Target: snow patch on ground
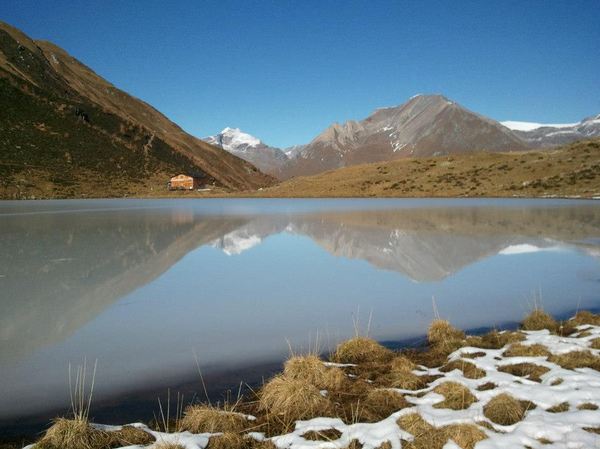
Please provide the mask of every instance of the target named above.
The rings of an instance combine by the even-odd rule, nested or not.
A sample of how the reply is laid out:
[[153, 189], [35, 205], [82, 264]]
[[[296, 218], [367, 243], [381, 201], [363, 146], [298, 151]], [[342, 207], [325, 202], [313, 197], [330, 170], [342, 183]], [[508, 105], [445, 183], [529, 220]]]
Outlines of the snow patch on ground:
[[574, 127], [580, 124], [582, 122], [567, 124], [544, 124], [528, 122], [512, 121], [505, 121], [500, 123], [511, 130], [520, 131], [532, 131], [539, 128], [546, 127], [559, 128], [563, 128]]

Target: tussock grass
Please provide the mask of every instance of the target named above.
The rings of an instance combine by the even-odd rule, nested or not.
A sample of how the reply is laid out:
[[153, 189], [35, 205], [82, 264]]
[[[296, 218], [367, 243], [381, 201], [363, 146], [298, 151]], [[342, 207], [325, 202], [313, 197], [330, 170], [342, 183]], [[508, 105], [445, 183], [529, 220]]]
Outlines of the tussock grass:
[[223, 434], [211, 437], [207, 446], [206, 449], [276, 449], [276, 447], [271, 441], [258, 441], [250, 437], [245, 436], [232, 432], [224, 432]]
[[553, 413], [560, 413], [565, 412], [569, 410], [569, 403], [567, 402], [562, 402], [564, 403], [557, 404], [545, 410], [548, 412]]
[[434, 392], [444, 396], [445, 400], [432, 406], [435, 408], [446, 408], [454, 410], [461, 410], [469, 408], [474, 402], [478, 402], [477, 398], [474, 396], [468, 388], [459, 382], [450, 381], [442, 383], [435, 387]]
[[492, 382], [487, 382], [483, 384], [482, 384], [477, 387], [477, 391], [485, 391], [494, 389], [498, 387], [499, 386]]
[[525, 345], [519, 343], [513, 344], [502, 354], [505, 357], [539, 357], [543, 356], [547, 357], [551, 355], [551, 354], [547, 347], [541, 344]]
[[333, 441], [339, 439], [342, 435], [342, 433], [336, 429], [332, 428], [331, 429], [316, 431], [309, 431], [301, 435], [303, 438], [309, 441]]
[[233, 411], [236, 405], [230, 406], [225, 405], [222, 409], [219, 405], [214, 406], [207, 404], [198, 404], [189, 406], [184, 410], [184, 415], [179, 424], [179, 429], [189, 431], [193, 433], [208, 433], [227, 432], [240, 433], [247, 429], [250, 425], [247, 419], [242, 415]]
[[46, 432], [44, 436], [39, 442], [37, 446], [42, 448], [69, 449], [103, 449], [109, 447], [109, 439], [107, 433], [93, 428], [89, 424], [87, 420], [79, 419], [58, 418]]
[[551, 370], [546, 367], [532, 363], [519, 363], [517, 364], [513, 364], [505, 365], [498, 367], [498, 371], [499, 371], [511, 374], [515, 376], [526, 378], [533, 381], [537, 382], [541, 382], [541, 376]]
[[447, 442], [451, 439], [463, 449], [473, 449], [476, 443], [487, 438], [486, 433], [474, 425], [468, 424], [454, 424], [437, 428], [428, 423], [418, 413], [409, 413], [399, 418], [397, 424], [403, 429], [413, 435], [414, 439], [412, 442], [403, 442], [402, 447], [412, 449], [442, 449]]
[[588, 311], [581, 311], [576, 314], [575, 317], [568, 321], [575, 326], [586, 325], [593, 325], [600, 326], [600, 314], [596, 315]]
[[477, 426], [469, 424], [453, 424], [440, 428], [446, 438], [451, 439], [463, 449], [473, 449], [476, 443], [487, 438], [486, 433], [477, 427]]
[[371, 339], [366, 337], [355, 337], [350, 340], [340, 343], [332, 356], [332, 362], [359, 364], [367, 362], [373, 362], [384, 363], [390, 360], [394, 356], [393, 352]]
[[440, 371], [445, 373], [450, 372], [457, 369], [463, 372], [463, 375], [467, 378], [474, 379], [478, 379], [482, 378], [486, 376], [486, 372], [483, 370], [476, 367], [473, 363], [462, 360], [456, 360], [451, 362], [450, 362], [440, 368]]
[[503, 393], [491, 399], [484, 407], [484, 416], [493, 422], [500, 425], [512, 425], [520, 421], [524, 418], [526, 410], [521, 402], [516, 399], [509, 394]]
[[259, 394], [259, 405], [260, 409], [280, 416], [285, 422], [289, 422], [317, 416], [330, 416], [332, 412], [332, 405], [328, 399], [322, 396], [318, 388], [305, 380], [290, 378], [284, 375], [277, 375], [263, 387]]
[[564, 379], [559, 377], [552, 381], [551, 386], [557, 386], [563, 383], [564, 381]]
[[323, 363], [315, 354], [309, 354], [308, 355], [294, 356], [287, 360], [284, 365], [284, 374], [287, 378], [296, 379], [301, 379], [305, 380], [319, 388], [326, 390], [335, 390], [340, 388], [346, 376], [342, 370], [338, 367], [326, 367]]
[[185, 447], [181, 445], [176, 443], [166, 442], [161, 442], [154, 446], [155, 449], [186, 449]]
[[395, 372], [399, 373], [410, 372], [417, 369], [417, 367], [408, 357], [401, 355], [393, 358], [391, 362], [390, 367], [391, 372]]
[[378, 386], [408, 390], [417, 390], [425, 387], [425, 383], [421, 377], [409, 372], [403, 372], [393, 371], [377, 379], [377, 384]]
[[596, 338], [590, 341], [590, 348], [595, 349], [600, 349], [600, 338]]
[[581, 404], [576, 408], [579, 410], [598, 410], [599, 407], [595, 404], [591, 403], [583, 403], [585, 404]]
[[554, 318], [547, 313], [540, 309], [536, 309], [525, 318], [521, 326], [523, 330], [532, 331], [536, 331], [546, 329], [552, 331], [558, 329], [558, 324]]
[[487, 354], [485, 352], [479, 351], [478, 352], [464, 353], [461, 354], [461, 357], [471, 359], [480, 358], [478, 357], [483, 357]]
[[462, 342], [467, 337], [463, 331], [453, 328], [448, 320], [436, 319], [430, 325], [427, 336], [429, 343], [434, 347], [441, 351], [449, 354], [462, 346]]
[[500, 349], [509, 344], [521, 342], [525, 340], [526, 336], [522, 333], [518, 331], [510, 331], [500, 332], [496, 329], [493, 330], [481, 336], [469, 336], [466, 341], [466, 346], [471, 346], [486, 349]]
[[414, 406], [405, 400], [404, 396], [392, 390], [376, 389], [368, 393], [362, 402], [362, 406], [361, 417], [367, 421], [372, 422], [377, 422], [389, 416], [396, 411], [409, 407]]
[[558, 355], [554, 355], [548, 358], [549, 361], [557, 364], [566, 369], [573, 370], [577, 368], [591, 368], [600, 372], [600, 359], [594, 355], [589, 351], [572, 351], [567, 353]]

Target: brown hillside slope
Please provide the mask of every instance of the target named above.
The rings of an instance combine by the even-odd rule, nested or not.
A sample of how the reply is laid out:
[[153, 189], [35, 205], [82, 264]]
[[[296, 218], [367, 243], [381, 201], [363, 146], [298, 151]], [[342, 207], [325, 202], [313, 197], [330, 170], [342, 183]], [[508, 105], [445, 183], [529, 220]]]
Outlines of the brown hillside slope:
[[[43, 41], [34, 41], [15, 28], [0, 22], [0, 146], [0, 169], [2, 176], [0, 196], [18, 198], [33, 194], [39, 197], [68, 197], [83, 194], [90, 196], [118, 196], [124, 193], [138, 194], [163, 187], [169, 175], [177, 171], [191, 171], [205, 174], [206, 183], [237, 190], [257, 188], [272, 184], [273, 178], [258, 171], [253, 165], [188, 134], [151, 106], [118, 89], [54, 44]], [[83, 109], [90, 120], [84, 123], [75, 113], [77, 109]], [[113, 189], [105, 178], [118, 178], [121, 185]], [[55, 182], [58, 176], [62, 182]]]
[[367, 164], [342, 168], [310, 177], [294, 178], [271, 188], [261, 190], [255, 195], [269, 197], [465, 197], [469, 196], [494, 197], [576, 197], [587, 198], [600, 197], [600, 139], [590, 139], [551, 150], [510, 153], [498, 153], [478, 152], [428, 158], [414, 158], [391, 162]]

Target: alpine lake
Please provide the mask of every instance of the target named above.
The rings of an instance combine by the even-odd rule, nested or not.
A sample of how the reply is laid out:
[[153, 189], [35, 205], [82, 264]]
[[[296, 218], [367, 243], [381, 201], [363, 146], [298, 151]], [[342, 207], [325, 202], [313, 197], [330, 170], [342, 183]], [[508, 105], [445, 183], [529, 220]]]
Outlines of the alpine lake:
[[0, 202], [0, 434], [37, 432], [47, 426], [50, 418], [69, 412], [70, 398], [69, 373], [85, 363], [88, 383], [96, 366], [91, 415], [97, 422], [120, 423], [151, 419], [158, 409], [157, 399], [181, 393], [185, 402], [247, 390], [276, 373], [291, 350], [299, 354], [309, 350], [327, 352], [359, 331], [393, 348], [422, 345], [435, 308], [455, 326], [469, 332], [512, 328], [537, 306], [563, 319], [580, 310], [600, 310], [600, 201], [495, 199], [405, 199], [383, 200], [219, 199], [153, 200], [105, 200], [33, 201]]

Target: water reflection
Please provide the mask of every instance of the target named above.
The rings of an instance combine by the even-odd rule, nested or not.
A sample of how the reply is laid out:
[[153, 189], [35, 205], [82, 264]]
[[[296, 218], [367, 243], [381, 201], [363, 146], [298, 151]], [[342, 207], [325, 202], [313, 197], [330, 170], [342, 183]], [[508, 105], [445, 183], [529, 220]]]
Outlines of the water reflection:
[[224, 370], [234, 366], [283, 357], [287, 350], [286, 338], [306, 348], [308, 337], [326, 331], [328, 345], [353, 333], [351, 315], [359, 309], [374, 312], [372, 335], [380, 339], [400, 339], [421, 335], [432, 316], [430, 298], [434, 294], [443, 313], [463, 328], [498, 325], [520, 319], [530, 303], [532, 290], [543, 292], [544, 307], [552, 313], [599, 305], [600, 209], [595, 203], [513, 202], [435, 202], [379, 202], [381, 209], [365, 208], [361, 202], [288, 202], [283, 212], [272, 206], [277, 202], [234, 203], [236, 213], [227, 213], [226, 202], [153, 202], [129, 208], [120, 203], [85, 203], [85, 208], [60, 213], [60, 208], [38, 213], [27, 204], [0, 206], [1, 243], [0, 248], [0, 420], [67, 404], [66, 365], [98, 357], [101, 370], [96, 394], [101, 398], [145, 386], [176, 385], [196, 373], [191, 349], [197, 350], [206, 371]]

